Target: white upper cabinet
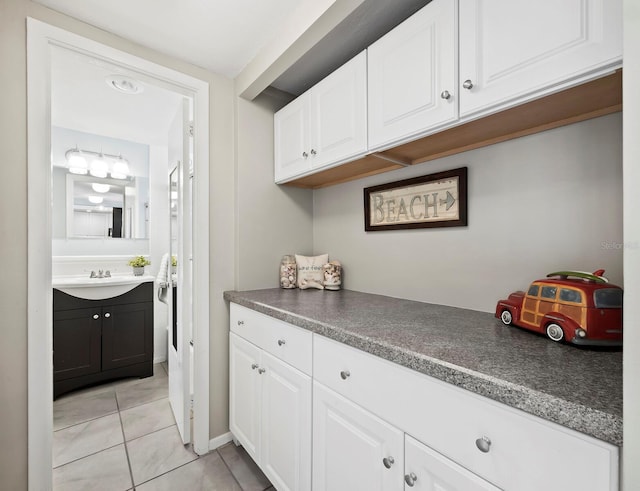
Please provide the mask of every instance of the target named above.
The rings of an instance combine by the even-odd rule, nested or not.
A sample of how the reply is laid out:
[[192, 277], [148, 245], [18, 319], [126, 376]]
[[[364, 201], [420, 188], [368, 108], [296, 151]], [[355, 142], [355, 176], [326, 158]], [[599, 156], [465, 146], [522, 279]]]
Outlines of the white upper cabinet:
[[366, 115], [367, 108], [366, 51], [363, 52], [341, 67], [274, 115], [275, 147], [275, 181], [278, 183], [339, 162], [346, 159], [362, 155], [367, 152], [367, 138]]
[[527, 0], [462, 0], [460, 4], [459, 21], [460, 43], [460, 116], [496, 110], [523, 102], [532, 95], [537, 96], [577, 83], [584, 79], [591, 78], [599, 72], [622, 64], [622, 2], [618, 0], [541, 0], [534, 2]]
[[369, 148], [374, 149], [393, 141], [411, 136], [456, 120], [458, 112], [457, 81], [457, 0], [434, 0], [433, 1], [368, 48], [368, 82], [369, 93], [368, 106]]

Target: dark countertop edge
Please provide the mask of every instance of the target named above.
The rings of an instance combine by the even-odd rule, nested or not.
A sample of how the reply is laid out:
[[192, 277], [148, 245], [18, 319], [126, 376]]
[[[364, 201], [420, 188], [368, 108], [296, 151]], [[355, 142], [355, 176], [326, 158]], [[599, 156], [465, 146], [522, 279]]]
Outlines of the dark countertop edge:
[[[622, 446], [623, 423], [620, 417], [532, 389], [458, 366], [454, 364], [403, 349], [385, 342], [364, 336], [312, 319], [305, 317], [259, 302], [249, 300], [242, 296], [242, 292], [224, 291], [224, 299], [334, 340], [455, 386], [533, 415], [617, 446]], [[375, 345], [377, 349], [375, 353], [367, 346]]]

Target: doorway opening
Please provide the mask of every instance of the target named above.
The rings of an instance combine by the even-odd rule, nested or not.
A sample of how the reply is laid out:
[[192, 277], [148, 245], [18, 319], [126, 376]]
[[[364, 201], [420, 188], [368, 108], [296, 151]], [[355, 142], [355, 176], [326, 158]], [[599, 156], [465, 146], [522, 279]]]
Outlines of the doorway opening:
[[[183, 397], [174, 413], [182, 419], [191, 412], [190, 385], [193, 385], [193, 442], [196, 453], [203, 454], [209, 451], [208, 295], [208, 160], [208, 83], [32, 19], [28, 19], [28, 139], [29, 143], [28, 176], [29, 189], [28, 212], [28, 270], [29, 466], [29, 489], [46, 489], [51, 487], [53, 413], [52, 312], [52, 274], [60, 272], [60, 266], [52, 261], [52, 256], [82, 258], [79, 262], [85, 265], [96, 257], [151, 254], [149, 247], [155, 225], [149, 221], [150, 208], [161, 201], [152, 199], [151, 174], [146, 177], [147, 189], [143, 188], [145, 177], [132, 172], [132, 162], [127, 160], [124, 151], [106, 151], [105, 146], [128, 140], [119, 135], [89, 125], [91, 117], [100, 116], [100, 98], [95, 97], [88, 107], [91, 113], [85, 118], [73, 114], [70, 97], [82, 98], [80, 91], [65, 91], [65, 83], [58, 78], [61, 59], [82, 60], [95, 70], [129, 77], [140, 82], [146, 90], [173, 94], [184, 140], [180, 142], [181, 152], [175, 162], [169, 162], [167, 154], [160, 173], [164, 175], [166, 219], [166, 246], [158, 243], [156, 249], [169, 251], [169, 166], [180, 167], [178, 238], [177, 282], [179, 291], [178, 309], [183, 333], [176, 345], [182, 354], [173, 358], [180, 366], [174, 366], [173, 379]], [[69, 172], [69, 158], [64, 158], [65, 170], [60, 171], [55, 159], [60, 133], [85, 142], [77, 147], [113, 159], [107, 180], [98, 169], [88, 184], [79, 179], [76, 187], [73, 172]], [[58, 173], [73, 184], [64, 187], [67, 194], [57, 206], [53, 189]], [[73, 193], [94, 184], [99, 186], [91, 191], [95, 201], [102, 198], [101, 203], [83, 202], [84, 197], [74, 198]], [[128, 182], [112, 198], [120, 201], [110, 206], [100, 190], [116, 188], [119, 180]], [[152, 169], [161, 152], [148, 151], [148, 168]], [[193, 382], [190, 378], [190, 341], [197, 347], [193, 359]], [[56, 229], [59, 210], [63, 210], [68, 224]], [[189, 420], [182, 427], [183, 442], [190, 441]], [[127, 161], [129, 175], [115, 165], [123, 161]], [[63, 154], [77, 149], [66, 142], [62, 146]], [[82, 73], [73, 73], [73, 81], [82, 84]], [[167, 350], [176, 349], [171, 341], [163, 343]], [[64, 113], [78, 124], [64, 123]], [[71, 236], [55, 237], [62, 230]], [[98, 219], [84, 220], [92, 212]], [[110, 90], [105, 76], [100, 81]], [[62, 261], [68, 269], [72, 259]], [[88, 238], [92, 234], [103, 235], [99, 238]], [[127, 149], [135, 153], [135, 144]], [[124, 104], [118, 108], [126, 112]]]

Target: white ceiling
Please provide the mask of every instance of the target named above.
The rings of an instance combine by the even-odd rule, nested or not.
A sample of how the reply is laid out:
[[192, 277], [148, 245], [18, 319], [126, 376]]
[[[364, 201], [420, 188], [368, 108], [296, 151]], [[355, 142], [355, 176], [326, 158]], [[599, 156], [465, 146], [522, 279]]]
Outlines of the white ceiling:
[[98, 135], [146, 144], [166, 145], [169, 126], [177, 113], [183, 96], [151, 84], [140, 81], [143, 91], [138, 94], [126, 94], [109, 87], [105, 78], [114, 74], [129, 74], [123, 69], [70, 50], [56, 47], [52, 53], [52, 106], [51, 111], [52, 125]]
[[93, 0], [35, 0], [36, 2], [150, 48], [231, 78], [235, 77], [278, 32], [288, 17], [305, 0]]

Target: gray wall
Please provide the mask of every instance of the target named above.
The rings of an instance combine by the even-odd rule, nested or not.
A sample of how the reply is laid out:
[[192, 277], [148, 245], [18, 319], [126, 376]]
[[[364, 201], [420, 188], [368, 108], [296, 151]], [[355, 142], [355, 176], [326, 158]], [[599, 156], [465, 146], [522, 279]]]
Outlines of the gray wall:
[[237, 249], [236, 288], [242, 290], [278, 287], [278, 269], [282, 255], [298, 253], [307, 254], [312, 253], [312, 192], [308, 190], [274, 185], [273, 113], [283, 105], [283, 98], [263, 94], [253, 101], [237, 98], [236, 106], [237, 136]]
[[[343, 263], [345, 288], [489, 312], [495, 309], [496, 301], [514, 290], [525, 288], [529, 282], [550, 272], [564, 269], [587, 270], [606, 269], [606, 274], [613, 283], [622, 283], [622, 187], [622, 160], [621, 117], [619, 113], [380, 175], [314, 191], [314, 252], [328, 254]], [[363, 212], [363, 188], [369, 186], [432, 173], [464, 166], [468, 167], [468, 227], [376, 232], [364, 233]]]

